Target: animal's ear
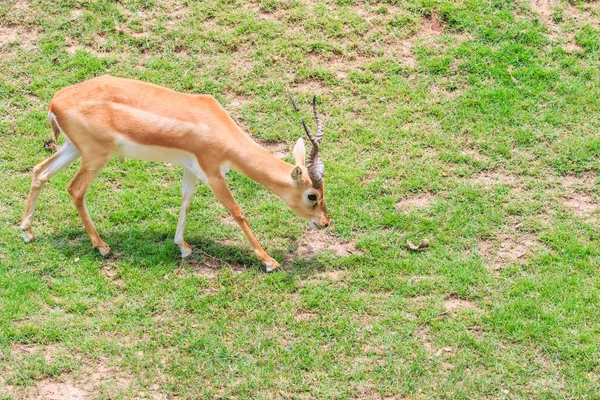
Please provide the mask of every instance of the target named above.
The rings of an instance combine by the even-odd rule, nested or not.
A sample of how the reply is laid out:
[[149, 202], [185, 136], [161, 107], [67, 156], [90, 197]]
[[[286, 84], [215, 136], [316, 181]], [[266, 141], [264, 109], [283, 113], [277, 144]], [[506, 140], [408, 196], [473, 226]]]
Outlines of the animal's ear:
[[303, 180], [302, 175], [303, 174], [302, 170], [300, 166], [296, 166], [293, 170], [291, 174], [291, 176], [293, 180], [299, 183], [302, 183]]
[[298, 166], [304, 166], [305, 164], [305, 158], [306, 152], [304, 140], [301, 138], [299, 138], [296, 143], [293, 150], [293, 156], [295, 161], [295, 165]]

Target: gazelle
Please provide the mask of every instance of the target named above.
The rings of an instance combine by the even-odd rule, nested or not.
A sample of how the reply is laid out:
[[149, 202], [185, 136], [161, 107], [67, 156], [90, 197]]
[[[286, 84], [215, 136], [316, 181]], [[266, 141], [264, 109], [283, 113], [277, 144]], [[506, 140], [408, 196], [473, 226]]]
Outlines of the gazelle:
[[100, 171], [114, 155], [136, 159], [167, 162], [184, 167], [181, 211], [174, 240], [184, 258], [191, 256], [192, 250], [184, 239], [184, 225], [197, 178], [205, 183], [233, 217], [249, 240], [256, 255], [269, 271], [279, 268], [279, 263], [265, 252], [253, 234], [247, 221], [227, 186], [225, 174], [232, 169], [263, 185], [284, 200], [292, 210], [307, 220], [312, 228], [319, 229], [326, 228], [330, 222], [324, 199], [323, 164], [318, 151], [324, 129], [313, 98], [313, 108], [317, 124], [317, 132], [313, 137], [302, 121], [312, 146], [309, 156], [305, 163], [305, 145], [302, 138], [298, 139], [293, 150], [294, 166], [272, 155], [246, 135], [212, 96], [185, 94], [148, 83], [104, 75], [63, 89], [57, 92], [50, 103], [48, 116], [56, 141], [62, 132], [67, 140], [55, 154], [34, 167], [31, 187], [23, 220], [21, 225], [25, 242], [32, 241], [32, 219], [36, 202], [42, 187], [52, 176], [81, 156], [81, 166], [67, 187], [93, 245], [104, 256], [110, 255], [110, 249], [98, 234], [86, 208], [85, 197], [88, 188]]

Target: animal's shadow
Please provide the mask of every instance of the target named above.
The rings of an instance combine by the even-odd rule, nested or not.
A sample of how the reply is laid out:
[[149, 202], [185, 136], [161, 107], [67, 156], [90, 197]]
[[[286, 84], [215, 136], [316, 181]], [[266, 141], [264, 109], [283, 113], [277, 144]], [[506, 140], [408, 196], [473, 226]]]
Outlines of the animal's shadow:
[[[67, 257], [91, 257], [97, 259], [100, 264], [105, 263], [118, 262], [122, 259], [127, 259], [130, 264], [135, 266], [146, 267], [153, 264], [170, 265], [174, 269], [181, 268], [208, 268], [216, 270], [229, 268], [237, 272], [253, 269], [259, 271], [265, 271], [264, 266], [255, 256], [249, 244], [245, 246], [238, 246], [224, 243], [220, 241], [199, 235], [186, 235], [186, 242], [192, 247], [193, 253], [189, 259], [182, 259], [178, 247], [173, 243], [172, 232], [166, 232], [149, 229], [132, 228], [123, 230], [103, 233], [102, 237], [111, 249], [111, 255], [104, 259], [96, 249], [92, 248], [91, 242], [84, 229], [68, 229], [38, 238], [32, 243], [27, 245], [34, 246], [40, 242], [48, 242]], [[269, 254], [280, 263], [284, 271], [295, 274], [306, 275], [319, 272], [324, 268], [318, 256], [310, 259], [293, 258], [292, 254], [299, 243], [291, 242], [289, 246], [271, 250]]]

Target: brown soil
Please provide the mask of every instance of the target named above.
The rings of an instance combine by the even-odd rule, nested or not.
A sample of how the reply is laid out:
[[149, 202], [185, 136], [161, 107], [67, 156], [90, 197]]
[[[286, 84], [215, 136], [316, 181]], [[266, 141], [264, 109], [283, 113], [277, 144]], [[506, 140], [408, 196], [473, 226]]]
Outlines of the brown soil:
[[518, 176], [492, 172], [485, 172], [473, 178], [473, 180], [477, 183], [483, 184], [487, 187], [491, 187], [497, 185], [508, 185], [514, 187], [518, 186], [520, 182]]
[[268, 150], [272, 154], [277, 158], [282, 159], [291, 155], [291, 151], [286, 143], [280, 142], [269, 143], [259, 142], [260, 145]]
[[498, 270], [504, 268], [508, 263], [517, 262], [521, 264], [525, 264], [527, 260], [527, 256], [544, 247], [542, 243], [533, 235], [529, 234], [519, 233], [518, 237], [513, 237], [505, 236], [499, 240], [493, 240], [487, 239], [480, 242], [479, 247], [478, 254], [488, 262], [486, 266], [489, 271], [494, 273]]
[[308, 311], [302, 310], [297, 310], [295, 313], [295, 320], [298, 321], [304, 321], [309, 320], [314, 318], [318, 315], [316, 314]]
[[479, 307], [472, 302], [462, 299], [455, 295], [450, 295], [452, 296], [447, 297], [444, 304], [447, 311], [453, 310], [459, 308], [469, 309], [473, 310], [482, 311]]
[[532, 10], [540, 15], [545, 18], [551, 18], [554, 6], [555, 6], [555, 0], [530, 0], [530, 6]]
[[[118, 392], [128, 389], [132, 384], [132, 378], [121, 371], [117, 371], [108, 367], [101, 361], [86, 361], [82, 363], [81, 369], [74, 374], [68, 373], [59, 376], [41, 380], [28, 387], [9, 387], [9, 393], [17, 398], [36, 400], [86, 400], [95, 398], [99, 392], [113, 399]], [[41, 354], [47, 362], [51, 362], [58, 353], [65, 352], [60, 347], [53, 345], [40, 346], [36, 345], [24, 345], [20, 344], [12, 346], [11, 353], [17, 361], [25, 357], [37, 356]]]
[[36, 40], [39, 36], [38, 32], [34, 30], [29, 30], [19, 26], [0, 26], [0, 46], [16, 42], [20, 44], [20, 46], [27, 50], [31, 48], [32, 42]]
[[344, 242], [340, 240], [327, 231], [319, 231], [310, 229], [305, 231], [300, 241], [296, 250], [290, 253], [286, 259], [288, 262], [295, 258], [309, 259], [324, 251], [332, 251], [339, 256], [347, 256], [355, 253], [356, 251], [355, 244], [351, 242]]
[[395, 205], [396, 210], [400, 212], [406, 212], [416, 208], [424, 208], [429, 206], [431, 202], [433, 196], [429, 193], [425, 193], [427, 194], [417, 196], [409, 197], [402, 200], [398, 201]]
[[597, 210], [598, 206], [596, 202], [592, 198], [592, 197], [586, 194], [574, 194], [567, 198], [564, 202], [566, 206], [574, 212], [577, 216], [582, 217], [589, 217]]
[[596, 174], [586, 173], [579, 176], [571, 175], [564, 176], [559, 180], [558, 184], [563, 190], [563, 195], [562, 197], [564, 205], [568, 208], [577, 216], [586, 218], [591, 216], [598, 210], [598, 202], [592, 195], [592, 190], [597, 184], [597, 178]]
[[420, 327], [417, 331], [415, 335], [417, 339], [419, 339], [423, 344], [427, 352], [431, 353], [433, 349], [433, 347], [430, 340], [428, 331], [424, 328]]
[[230, 269], [235, 273], [242, 273], [245, 269], [244, 265], [223, 261], [209, 255], [202, 253], [200, 254], [195, 254], [194, 259], [184, 262], [189, 263], [189, 266], [192, 270], [194, 275], [211, 279], [217, 277], [220, 271], [226, 268]]

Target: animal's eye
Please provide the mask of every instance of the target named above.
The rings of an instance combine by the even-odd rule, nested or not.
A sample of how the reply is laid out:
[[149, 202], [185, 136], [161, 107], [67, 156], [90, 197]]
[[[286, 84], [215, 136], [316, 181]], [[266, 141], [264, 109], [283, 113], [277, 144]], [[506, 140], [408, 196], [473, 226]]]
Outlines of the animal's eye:
[[317, 195], [315, 194], [309, 194], [308, 197], [309, 200], [312, 201], [316, 201], [317, 199]]

